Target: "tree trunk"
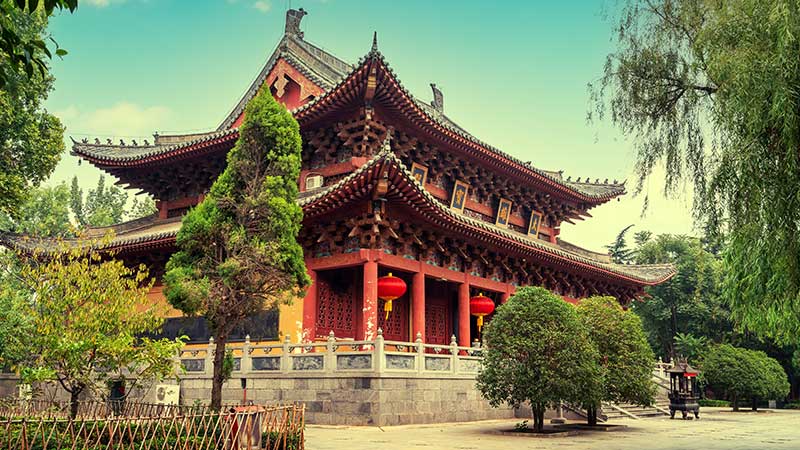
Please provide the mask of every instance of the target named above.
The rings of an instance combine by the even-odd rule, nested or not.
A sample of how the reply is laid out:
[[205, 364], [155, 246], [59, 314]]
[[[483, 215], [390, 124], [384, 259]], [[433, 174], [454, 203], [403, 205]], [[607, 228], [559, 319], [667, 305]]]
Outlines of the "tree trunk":
[[596, 426], [597, 424], [597, 415], [598, 411], [596, 406], [591, 406], [587, 408], [587, 424], [591, 426]]
[[539, 433], [543, 431], [544, 417], [545, 408], [542, 406], [532, 406], [533, 428], [535, 432]]
[[225, 349], [228, 337], [227, 335], [220, 335], [216, 341], [215, 339], [215, 349], [212, 380], [211, 407], [216, 410], [220, 409], [222, 405], [222, 387], [224, 382], [223, 373], [223, 367], [225, 355]]
[[732, 399], [733, 412], [734, 411], [739, 411], [738, 403], [738, 399], [736, 395], [734, 395]]
[[754, 398], [753, 396], [751, 406], [752, 411], [757, 411], [758, 404], [758, 400], [755, 396]]
[[76, 418], [78, 413], [79, 407], [79, 396], [84, 388], [81, 387], [73, 387], [70, 393], [70, 418]]

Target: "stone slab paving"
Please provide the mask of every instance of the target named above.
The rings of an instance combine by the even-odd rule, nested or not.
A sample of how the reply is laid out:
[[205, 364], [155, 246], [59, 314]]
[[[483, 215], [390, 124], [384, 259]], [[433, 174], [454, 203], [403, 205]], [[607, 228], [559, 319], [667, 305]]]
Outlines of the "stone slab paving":
[[411, 449], [464, 450], [549, 449], [655, 450], [678, 449], [719, 450], [760, 449], [800, 449], [800, 411], [781, 410], [761, 413], [733, 413], [718, 409], [701, 408], [701, 420], [686, 421], [666, 418], [657, 418], [637, 420], [620, 419], [613, 422], [628, 425], [625, 430], [610, 432], [585, 432], [576, 436], [550, 437], [507, 436], [495, 434], [497, 430], [511, 429], [518, 421], [506, 420], [430, 425], [417, 425], [386, 427], [342, 427], [309, 425], [306, 432], [307, 450], [406, 450]]

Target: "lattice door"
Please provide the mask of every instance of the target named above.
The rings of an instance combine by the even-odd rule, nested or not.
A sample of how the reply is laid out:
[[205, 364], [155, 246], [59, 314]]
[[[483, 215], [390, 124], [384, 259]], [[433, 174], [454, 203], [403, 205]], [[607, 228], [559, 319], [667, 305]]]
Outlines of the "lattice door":
[[448, 295], [450, 291], [444, 283], [429, 283], [429, 287], [426, 291], [425, 332], [425, 343], [445, 345], [449, 345], [452, 332], [452, 315], [450, 306], [451, 300]]
[[409, 325], [408, 318], [409, 314], [408, 303], [409, 296], [405, 296], [392, 302], [393, 311], [389, 315], [388, 320], [385, 319], [386, 314], [383, 310], [383, 302], [380, 301], [381, 306], [378, 312], [379, 318], [378, 325], [383, 331], [384, 339], [391, 340], [409, 342], [408, 333]]
[[317, 336], [327, 336], [332, 329], [337, 337], [355, 338], [355, 313], [356, 307], [354, 282], [344, 287], [334, 287], [329, 281], [319, 276], [317, 291], [318, 295]]

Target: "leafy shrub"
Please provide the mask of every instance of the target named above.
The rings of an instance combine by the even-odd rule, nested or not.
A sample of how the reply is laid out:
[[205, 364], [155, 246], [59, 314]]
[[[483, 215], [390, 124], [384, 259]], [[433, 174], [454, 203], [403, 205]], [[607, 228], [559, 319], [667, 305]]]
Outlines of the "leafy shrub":
[[701, 399], [697, 401], [701, 407], [730, 407], [730, 402], [726, 400], [712, 399]]
[[685, 358], [689, 361], [693, 363], [699, 355], [701, 355], [708, 345], [708, 338], [704, 336], [697, 336], [697, 337], [690, 333], [683, 333], [677, 332], [674, 338], [675, 349], [679, 355]]
[[513, 406], [528, 402], [532, 408], [533, 430], [542, 432], [545, 408], [556, 406], [559, 401], [592, 404], [599, 402], [602, 379], [602, 373], [597, 362], [599, 358], [597, 350], [587, 335], [586, 328], [580, 320], [574, 307], [543, 288], [522, 287], [504, 304], [500, 306], [485, 330], [486, 351], [477, 380], [477, 387], [492, 406], [507, 404]]
[[514, 427], [514, 431], [521, 432], [523, 432], [529, 430], [528, 420], [522, 420], [524, 421], [515, 424]]
[[652, 372], [655, 358], [649, 345], [640, 319], [634, 312], [624, 310], [616, 298], [608, 296], [595, 296], [583, 300], [577, 305], [576, 310], [587, 331], [590, 340], [598, 350], [598, 363], [602, 372], [600, 387], [601, 391], [596, 403], [585, 402], [584, 406], [587, 410], [587, 421], [589, 425], [597, 425], [597, 412], [601, 401], [617, 403], [631, 403], [641, 405], [651, 405], [655, 399], [655, 385], [652, 380]]
[[[274, 443], [278, 440], [282, 445], [276, 448], [279, 450], [299, 450], [302, 446], [302, 437], [300, 433], [288, 434], [286, 438], [286, 443], [284, 447], [281, 433], [277, 431], [267, 432], [266, 431], [262, 433], [262, 447], [267, 448], [271, 450], [275, 448]], [[266, 447], [268, 441], [270, 447]]]
[[775, 359], [768, 356], [763, 352], [734, 347], [727, 344], [711, 347], [703, 358], [701, 366], [706, 379], [716, 392], [722, 392], [731, 400], [734, 410], [738, 410], [739, 402], [750, 400], [755, 411], [759, 400], [775, 399], [779, 400], [788, 395], [790, 387], [785, 371]]
[[[112, 445], [128, 445], [158, 449], [192, 448], [200, 442], [218, 439], [220, 430], [216, 428], [204, 436], [187, 434], [185, 429], [166, 422], [149, 426], [143, 424], [119, 422], [113, 436], [103, 420], [75, 421], [71, 430], [68, 421], [64, 420], [43, 421], [41, 431], [34, 433], [39, 425], [35, 419], [25, 424], [21, 422], [0, 424], [0, 443], [16, 443], [21, 441], [23, 435], [27, 436], [28, 450], [44, 450], [52, 447], [53, 441], [46, 446], [47, 437], [65, 438], [58, 443], [65, 447], [92, 450], [105, 449]], [[132, 433], [120, 433], [125, 429], [136, 430]], [[194, 429], [202, 434], [202, 428]]]

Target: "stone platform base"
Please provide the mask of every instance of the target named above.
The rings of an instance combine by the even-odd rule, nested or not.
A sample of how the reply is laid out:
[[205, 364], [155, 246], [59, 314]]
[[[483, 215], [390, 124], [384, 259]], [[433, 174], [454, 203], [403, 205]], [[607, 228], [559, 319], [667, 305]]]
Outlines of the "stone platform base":
[[[248, 379], [247, 399], [259, 403], [297, 402], [306, 404], [306, 422], [311, 424], [377, 426], [455, 422], [514, 418], [514, 411], [510, 408], [491, 408], [475, 388], [475, 381], [468, 379], [447, 379], [358, 377], [336, 378], [315, 378]], [[185, 404], [192, 404], [195, 399], [205, 402], [210, 398], [211, 381], [206, 379], [184, 379], [181, 383], [181, 401]], [[239, 402], [244, 398], [240, 380], [235, 378], [226, 383], [223, 392], [223, 402]]]
[[[476, 389], [474, 379], [359, 377], [327, 377], [284, 378], [247, 378], [247, 400], [262, 404], [289, 403], [306, 403], [306, 422], [310, 424], [371, 426], [460, 422], [494, 419], [514, 419], [515, 413], [511, 407], [491, 408]], [[207, 378], [184, 378], [180, 383], [180, 401], [182, 405], [207, 404], [210, 400], [211, 380]], [[240, 403], [244, 397], [240, 378], [232, 378], [223, 386], [223, 403]], [[16, 396], [16, 377], [8, 376], [0, 381], [0, 393], [8, 397]], [[155, 388], [151, 388], [131, 393], [129, 400], [156, 403]], [[60, 388], [44, 389], [48, 399], [65, 401], [69, 398]]]

